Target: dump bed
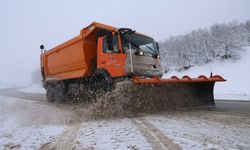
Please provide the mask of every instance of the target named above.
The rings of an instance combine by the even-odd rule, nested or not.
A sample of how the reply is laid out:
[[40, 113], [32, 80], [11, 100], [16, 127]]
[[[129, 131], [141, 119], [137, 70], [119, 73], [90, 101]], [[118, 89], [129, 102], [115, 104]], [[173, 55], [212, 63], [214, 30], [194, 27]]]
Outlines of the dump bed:
[[[78, 36], [74, 38], [48, 51], [43, 54], [43, 65], [44, 69], [47, 79], [53, 79], [60, 80], [67, 79], [76, 78], [89, 75], [91, 68], [90, 69], [92, 59], [96, 58], [96, 44], [93, 42], [87, 42], [80, 36]], [[91, 53], [87, 51], [91, 50]]]
[[81, 30], [79, 35], [68, 41], [56, 47], [41, 54], [41, 67], [43, 74], [44, 72], [44, 77], [46, 81], [51, 80], [60, 80], [78, 78], [87, 76], [91, 75], [92, 67], [93, 62], [97, 60], [97, 36], [96, 32], [101, 29], [111, 30], [115, 30], [116, 28], [98, 23], [94, 22], [92, 24], [85, 28]]

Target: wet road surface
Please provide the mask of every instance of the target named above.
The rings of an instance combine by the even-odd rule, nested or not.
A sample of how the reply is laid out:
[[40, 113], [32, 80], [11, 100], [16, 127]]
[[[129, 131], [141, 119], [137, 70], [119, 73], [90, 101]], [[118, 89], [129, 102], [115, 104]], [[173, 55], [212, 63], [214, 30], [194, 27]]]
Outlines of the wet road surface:
[[[216, 106], [214, 107], [210, 107], [194, 108], [190, 110], [193, 111], [206, 111], [222, 113], [226, 113], [238, 115], [249, 115], [250, 117], [250, 101], [232, 100], [215, 100]], [[4, 96], [18, 98], [27, 100], [31, 100], [47, 102], [46, 99], [46, 95], [44, 94], [33, 93], [29, 93], [23, 92], [18, 90], [18, 88], [9, 88], [5, 89], [0, 89], [0, 96]]]

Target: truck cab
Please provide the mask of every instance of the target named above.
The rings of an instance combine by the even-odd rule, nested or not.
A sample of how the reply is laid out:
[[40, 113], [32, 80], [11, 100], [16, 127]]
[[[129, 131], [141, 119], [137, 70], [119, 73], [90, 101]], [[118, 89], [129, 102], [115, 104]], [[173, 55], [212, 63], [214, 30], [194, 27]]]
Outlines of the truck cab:
[[112, 77], [131, 76], [140, 76], [151, 77], [155, 76], [162, 77], [163, 73], [160, 63], [159, 49], [158, 44], [152, 38], [142, 34], [136, 32], [126, 28], [126, 29], [122, 28], [114, 32], [108, 31], [105, 34], [98, 37], [97, 58], [97, 69], [103, 69], [107, 70]]

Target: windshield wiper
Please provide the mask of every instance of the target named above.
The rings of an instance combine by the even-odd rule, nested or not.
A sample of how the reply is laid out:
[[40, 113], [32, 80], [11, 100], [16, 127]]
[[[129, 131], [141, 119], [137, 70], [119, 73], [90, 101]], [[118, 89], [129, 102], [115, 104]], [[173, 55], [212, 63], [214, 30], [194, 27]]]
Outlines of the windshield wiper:
[[158, 54], [154, 51], [156, 50], [154, 50], [150, 47], [146, 45], [145, 46], [153, 52], [153, 54], [157, 55], [155, 54]]
[[[139, 46], [134, 43], [130, 41], [124, 36], [122, 35], [124, 34], [121, 34], [123, 39], [124, 39], [128, 42], [130, 43], [138, 49], [140, 49]], [[125, 32], [125, 34], [126, 34], [126, 33]]]

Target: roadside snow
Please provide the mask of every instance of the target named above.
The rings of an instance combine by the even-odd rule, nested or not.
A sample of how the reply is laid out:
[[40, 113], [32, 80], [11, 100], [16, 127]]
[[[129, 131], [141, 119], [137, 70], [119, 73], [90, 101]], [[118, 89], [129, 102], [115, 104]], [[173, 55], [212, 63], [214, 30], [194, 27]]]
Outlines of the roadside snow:
[[169, 78], [174, 75], [178, 76], [180, 78], [185, 75], [189, 75], [191, 77], [197, 77], [202, 74], [203, 75], [209, 76], [210, 74], [210, 66], [211, 66], [213, 74], [217, 74], [222, 76], [223, 77], [228, 81], [224, 82], [219, 82], [215, 84], [215, 99], [232, 100], [250, 100], [250, 87], [249, 89], [250, 81], [250, 77], [249, 79], [250, 71], [250, 47], [248, 47], [246, 51], [241, 53], [242, 57], [240, 60], [234, 61], [221, 61], [217, 60], [209, 64], [207, 64], [203, 66], [199, 66], [193, 67], [190, 69], [186, 71], [181, 72], [171, 71], [164, 75], [164, 78]]
[[165, 134], [171, 138], [177, 143], [184, 149], [192, 149], [196, 150], [201, 149], [225, 149], [229, 150], [240, 149], [250, 149], [250, 130], [249, 121], [250, 121], [248, 116], [233, 116], [221, 114], [216, 114], [204, 112], [179, 112], [177, 113], [172, 113], [164, 115], [154, 115], [145, 117], [149, 122], [159, 129]]
[[17, 149], [24, 150], [28, 149], [30, 150], [34, 149], [34, 150], [39, 148], [40, 147], [45, 143], [51, 142], [56, 136], [61, 134], [64, 130], [64, 126], [48, 126], [46, 125], [42, 126], [38, 126], [22, 127], [18, 126], [14, 127], [13, 124], [5, 124], [1, 123], [0, 134], [0, 149]]
[[46, 92], [44, 88], [39, 84], [34, 84], [30, 86], [25, 88], [18, 89], [19, 91], [29, 93], [35, 93], [44, 94]]
[[37, 102], [27, 100], [23, 100], [15, 98], [11, 98], [2, 96], [0, 96], [0, 149], [38, 149], [43, 144], [51, 141], [57, 136], [61, 134], [64, 130], [64, 125], [60, 125], [48, 124], [49, 118], [42, 118], [40, 114], [45, 115], [43, 109], [44, 109], [42, 105], [39, 106]]

